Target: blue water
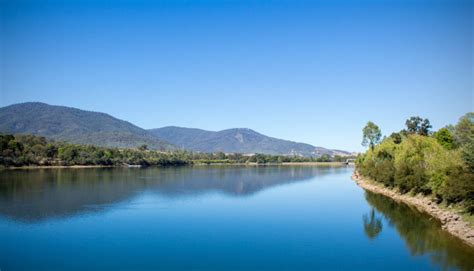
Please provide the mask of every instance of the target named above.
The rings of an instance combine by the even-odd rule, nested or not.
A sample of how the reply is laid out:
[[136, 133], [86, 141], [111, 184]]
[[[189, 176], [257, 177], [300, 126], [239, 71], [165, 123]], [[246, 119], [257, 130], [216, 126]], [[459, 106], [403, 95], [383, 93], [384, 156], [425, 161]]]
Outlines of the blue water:
[[474, 251], [455, 238], [441, 230], [438, 222], [404, 205], [398, 204], [384, 197], [364, 192], [350, 178], [353, 167], [238, 167], [223, 166], [215, 167], [152, 168], [142, 169], [63, 169], [0, 171], [0, 270], [190, 270], [306, 270], [310, 269], [391, 270], [431, 270], [448, 269], [472, 270], [474, 266]]

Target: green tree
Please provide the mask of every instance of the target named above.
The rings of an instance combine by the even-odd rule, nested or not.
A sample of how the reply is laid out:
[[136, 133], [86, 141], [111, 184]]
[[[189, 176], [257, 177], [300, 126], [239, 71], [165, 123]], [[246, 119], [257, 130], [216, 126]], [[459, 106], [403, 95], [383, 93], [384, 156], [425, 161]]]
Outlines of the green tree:
[[455, 140], [457, 144], [461, 145], [468, 144], [474, 140], [474, 112], [470, 112], [468, 113], [462, 117], [460, 119], [454, 128], [454, 140]]
[[318, 158], [318, 162], [329, 162], [331, 161], [331, 157], [327, 154], [323, 154], [322, 156]]
[[0, 135], [0, 151], [6, 150], [8, 148], [9, 144], [9, 142], [15, 139], [13, 135]]
[[450, 131], [446, 128], [442, 128], [433, 134], [433, 136], [438, 142], [439, 143], [448, 150], [453, 149], [453, 136]]
[[[474, 140], [471, 140], [470, 142], [466, 144], [461, 147], [461, 156], [470, 172], [470, 173], [474, 174]], [[472, 182], [473, 184], [474, 182], [474, 181]]]
[[398, 133], [403, 140], [398, 143], [398, 136], [395, 132], [388, 138], [384, 140], [365, 153], [358, 155], [356, 162], [357, 169], [360, 174], [385, 185], [398, 187], [401, 192], [412, 191], [416, 193], [420, 192], [433, 195], [439, 202], [444, 202], [448, 204], [459, 204], [472, 215], [474, 211], [474, 113], [469, 113], [462, 117], [456, 126], [449, 126], [441, 129], [431, 136], [427, 136], [429, 124], [422, 119], [415, 117], [407, 121], [407, 129]]
[[380, 128], [374, 123], [370, 121], [369, 121], [363, 129], [363, 138], [362, 145], [366, 147], [369, 146], [373, 150], [375, 145], [379, 143], [381, 139], [382, 136]]
[[407, 128], [407, 132], [413, 134], [418, 134], [424, 136], [428, 136], [432, 127], [429, 120], [428, 119], [424, 119], [418, 116], [414, 116], [407, 119], [405, 123]]
[[396, 144], [400, 144], [402, 141], [402, 137], [401, 133], [397, 133], [395, 132], [391, 134], [390, 137], [393, 141]]
[[49, 158], [53, 158], [57, 155], [58, 151], [58, 147], [55, 144], [49, 143], [46, 145], [46, 149], [45, 152], [47, 157]]

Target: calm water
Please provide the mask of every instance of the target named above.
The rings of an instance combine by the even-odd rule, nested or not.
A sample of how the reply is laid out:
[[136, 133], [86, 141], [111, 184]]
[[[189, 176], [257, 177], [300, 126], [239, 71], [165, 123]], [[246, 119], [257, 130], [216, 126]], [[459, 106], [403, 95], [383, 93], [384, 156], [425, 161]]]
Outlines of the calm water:
[[200, 270], [271, 269], [294, 270], [298, 269], [421, 270], [457, 269], [474, 270], [474, 250], [440, 230], [440, 225], [425, 215], [380, 196], [364, 192], [349, 179], [353, 168], [309, 167], [201, 167], [130, 169], [69, 169], [0, 171], [0, 270], [85, 270], [196, 269]]

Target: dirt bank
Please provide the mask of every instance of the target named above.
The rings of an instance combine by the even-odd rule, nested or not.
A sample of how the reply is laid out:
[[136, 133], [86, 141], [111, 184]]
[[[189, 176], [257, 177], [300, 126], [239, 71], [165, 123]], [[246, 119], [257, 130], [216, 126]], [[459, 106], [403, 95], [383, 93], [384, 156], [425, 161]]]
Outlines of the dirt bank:
[[429, 198], [421, 195], [414, 196], [406, 194], [402, 194], [393, 189], [387, 188], [382, 185], [369, 180], [365, 180], [355, 171], [352, 177], [360, 187], [371, 192], [384, 195], [393, 199], [399, 202], [414, 206], [421, 211], [425, 212], [438, 219], [441, 221], [443, 229], [456, 236], [474, 248], [474, 228], [456, 212], [452, 210], [447, 210], [440, 207], [433, 201]]

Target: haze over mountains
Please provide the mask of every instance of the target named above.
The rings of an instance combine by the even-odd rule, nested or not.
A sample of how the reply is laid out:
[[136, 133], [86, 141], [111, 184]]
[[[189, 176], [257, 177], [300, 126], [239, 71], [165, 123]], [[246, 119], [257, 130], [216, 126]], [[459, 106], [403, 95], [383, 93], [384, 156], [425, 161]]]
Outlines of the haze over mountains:
[[[228, 129], [216, 132], [192, 128], [187, 128], [170, 126], [167, 127], [148, 130], [153, 134], [159, 138], [175, 145], [180, 148], [202, 152], [219, 152], [242, 153], [254, 153], [275, 154], [294, 155], [311, 156], [318, 157], [324, 154], [333, 155], [337, 154], [337, 151], [314, 146], [307, 144], [284, 140], [266, 136], [247, 128], [240, 128]], [[340, 154], [347, 154], [344, 151]]]
[[49, 105], [44, 103], [30, 102], [26, 103], [16, 104], [0, 108], [0, 133], [29, 134], [44, 136], [51, 139], [81, 144], [91, 144], [100, 146], [125, 148], [136, 147], [146, 143], [150, 149], [165, 150], [183, 149], [202, 152], [250, 153], [257, 153], [287, 155], [312, 156], [316, 157], [326, 154], [332, 156], [337, 155], [348, 155], [348, 152], [317, 147], [308, 144], [289, 141], [266, 136], [250, 129], [244, 128], [229, 129], [216, 132], [198, 129], [177, 127], [172, 126], [147, 130], [143, 129], [128, 122], [113, 117], [104, 113], [87, 111], [69, 107]]

